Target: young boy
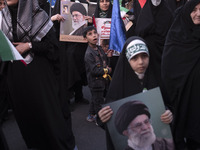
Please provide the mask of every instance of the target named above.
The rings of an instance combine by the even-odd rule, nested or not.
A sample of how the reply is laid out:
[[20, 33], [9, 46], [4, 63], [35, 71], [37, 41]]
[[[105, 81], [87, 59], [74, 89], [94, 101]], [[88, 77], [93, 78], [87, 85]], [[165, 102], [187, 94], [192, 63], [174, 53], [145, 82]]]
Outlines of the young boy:
[[87, 120], [90, 122], [92, 122], [96, 120], [96, 116], [97, 112], [101, 109], [101, 104], [105, 103], [104, 102], [104, 93], [106, 89], [106, 85], [109, 79], [107, 78], [111, 77], [108, 75], [111, 73], [112, 69], [108, 66], [107, 59], [107, 58], [102, 48], [101, 47], [96, 45], [98, 41], [98, 36], [96, 28], [92, 26], [86, 27], [83, 33], [83, 37], [87, 40], [88, 44], [88, 47], [85, 54], [85, 63], [87, 76], [88, 84], [89, 87], [92, 95], [92, 100], [90, 104], [89, 113], [88, 117], [87, 115]]

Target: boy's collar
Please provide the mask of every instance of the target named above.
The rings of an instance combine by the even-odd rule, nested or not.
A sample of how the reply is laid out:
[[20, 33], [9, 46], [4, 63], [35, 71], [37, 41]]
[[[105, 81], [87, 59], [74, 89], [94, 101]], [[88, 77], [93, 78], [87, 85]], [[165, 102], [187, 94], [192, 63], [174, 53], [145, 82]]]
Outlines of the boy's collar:
[[93, 46], [89, 45], [93, 50], [98, 50], [98, 46], [96, 44], [96, 47], [91, 47]]

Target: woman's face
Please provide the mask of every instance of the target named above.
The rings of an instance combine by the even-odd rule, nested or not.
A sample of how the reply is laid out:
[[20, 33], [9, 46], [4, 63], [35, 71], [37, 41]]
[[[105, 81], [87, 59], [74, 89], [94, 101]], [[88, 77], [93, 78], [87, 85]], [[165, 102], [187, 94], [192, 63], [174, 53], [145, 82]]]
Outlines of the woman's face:
[[200, 23], [200, 2], [199, 4], [195, 6], [195, 7], [191, 13], [190, 15], [192, 20], [195, 25], [199, 25]]
[[8, 7], [9, 6], [15, 5], [20, 1], [18, 0], [6, 0], [7, 2]]
[[109, 7], [110, 3], [110, 0], [99, 0], [99, 6], [102, 11], [107, 11]]
[[0, 0], [0, 12], [5, 6], [5, 1], [4, 0]]

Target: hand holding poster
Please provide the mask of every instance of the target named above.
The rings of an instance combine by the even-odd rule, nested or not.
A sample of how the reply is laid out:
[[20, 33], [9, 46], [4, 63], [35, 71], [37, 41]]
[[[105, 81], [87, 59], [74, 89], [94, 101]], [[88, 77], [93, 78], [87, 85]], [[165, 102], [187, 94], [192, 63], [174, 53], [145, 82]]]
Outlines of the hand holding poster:
[[[113, 114], [110, 120], [107, 124], [110, 135], [113, 143], [116, 150], [122, 150], [128, 147], [140, 146], [141, 147], [153, 146], [154, 148], [159, 150], [168, 149], [173, 150], [174, 148], [172, 137], [169, 125], [163, 123], [160, 119], [161, 114], [165, 113], [165, 109], [162, 97], [159, 88], [155, 88], [144, 93], [137, 94], [117, 101], [112, 103], [107, 104], [112, 108]], [[161, 145], [165, 148], [160, 148]], [[139, 129], [144, 128], [143, 131]], [[158, 142], [160, 143], [158, 147]]]

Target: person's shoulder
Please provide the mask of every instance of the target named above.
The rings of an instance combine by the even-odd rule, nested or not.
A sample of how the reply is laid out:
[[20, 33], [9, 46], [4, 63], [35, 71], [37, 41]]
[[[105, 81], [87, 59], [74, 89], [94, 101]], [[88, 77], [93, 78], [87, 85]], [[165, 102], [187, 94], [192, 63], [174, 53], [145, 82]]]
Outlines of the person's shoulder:
[[88, 45], [87, 50], [86, 48], [85, 56], [87, 55], [91, 55], [89, 54], [93, 53], [93, 49]]
[[156, 140], [153, 145], [155, 150], [161, 150], [159, 149], [166, 150], [175, 150], [174, 145], [173, 139], [171, 138], [156, 138]]

